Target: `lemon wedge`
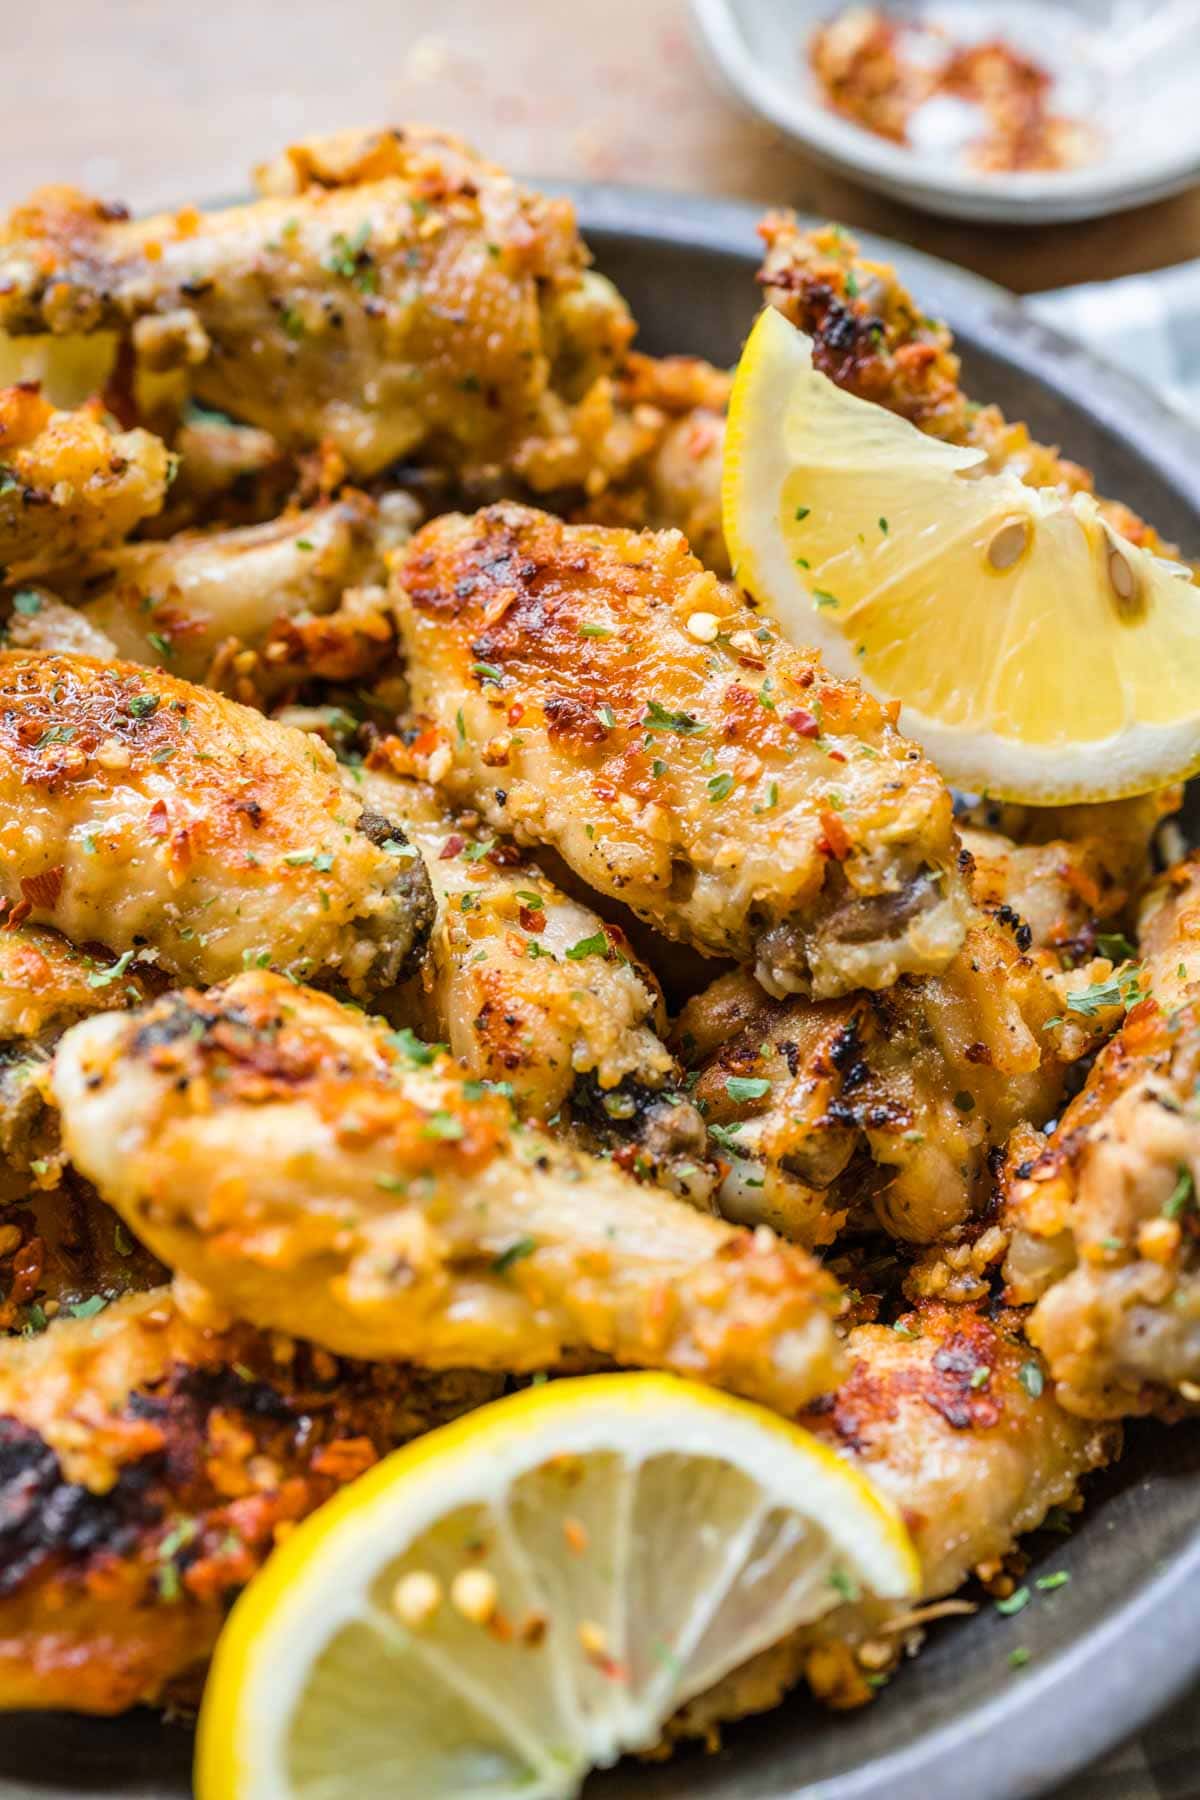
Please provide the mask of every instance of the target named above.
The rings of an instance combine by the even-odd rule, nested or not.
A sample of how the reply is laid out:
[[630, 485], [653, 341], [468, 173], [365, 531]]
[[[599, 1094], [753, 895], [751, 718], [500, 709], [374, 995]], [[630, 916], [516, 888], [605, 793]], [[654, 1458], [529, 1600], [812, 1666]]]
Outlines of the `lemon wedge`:
[[866, 1589], [883, 1596], [912, 1596], [919, 1578], [916, 1554], [897, 1513], [868, 1483], [808, 1433], [759, 1408], [671, 1376], [635, 1374], [562, 1380], [498, 1401], [394, 1453], [290, 1535], [236, 1605], [217, 1649], [201, 1713], [196, 1774], [198, 1800], [472, 1800], [553, 1800], [576, 1793], [590, 1767], [611, 1765], [624, 1750], [651, 1747], [680, 1704], [783, 1635]]
[[741, 358], [732, 398], [723, 477], [724, 526], [736, 579], [777, 618], [792, 641], [817, 647], [832, 670], [903, 706], [902, 729], [922, 744], [952, 784], [1031, 804], [1104, 800], [1147, 791], [1200, 768], [1200, 593], [1186, 568], [1148, 554], [1111, 528], [1090, 496], [1029, 488], [1010, 473], [982, 473], [983, 452], [933, 440], [890, 411], [844, 392], [813, 368], [811, 341], [771, 308], [759, 317]]

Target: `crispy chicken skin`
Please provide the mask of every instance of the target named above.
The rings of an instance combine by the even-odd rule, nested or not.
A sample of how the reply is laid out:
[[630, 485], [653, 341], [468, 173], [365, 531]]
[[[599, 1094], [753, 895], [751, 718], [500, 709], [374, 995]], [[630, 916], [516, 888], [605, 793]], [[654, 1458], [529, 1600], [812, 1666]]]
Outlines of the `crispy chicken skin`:
[[1070, 1106], [1043, 1151], [1016, 1165], [1007, 1208], [1014, 1234], [1005, 1270], [1013, 1297], [1038, 1301], [1029, 1324], [1030, 1337], [1044, 1352], [1065, 1405], [1086, 1416], [1108, 1417], [1154, 1410], [1171, 1416], [1200, 1401], [1200, 1218], [1196, 1199], [1200, 1170], [1200, 1118], [1196, 1099], [1200, 1065], [1200, 865], [1194, 858], [1171, 872], [1146, 904], [1141, 937], [1143, 963], [1125, 998], [1135, 1002], [1121, 1031], [1101, 1054], [1083, 1091]]
[[332, 443], [352, 474], [373, 475], [397, 459], [422, 457], [469, 479], [503, 465], [540, 487], [566, 486], [582, 453], [572, 430], [572, 408], [620, 359], [634, 327], [611, 285], [589, 275], [570, 203], [530, 193], [448, 134], [416, 128], [344, 135], [298, 146], [265, 173], [266, 198], [208, 215], [193, 210], [133, 221], [72, 189], [45, 188], [11, 215], [0, 237], [0, 327], [18, 333], [116, 331], [127, 335], [138, 361], [157, 370], [185, 367], [196, 398], [267, 431], [286, 449]]
[[113, 432], [98, 403], [72, 411], [55, 411], [32, 386], [0, 388], [0, 565], [9, 580], [24, 580], [79, 565], [96, 552], [121, 542], [139, 522], [160, 510], [169, 479], [170, 460], [164, 444], [144, 430]]
[[785, 645], [735, 593], [700, 566], [679, 534], [567, 525], [531, 509], [502, 504], [470, 517], [446, 514], [424, 527], [396, 559], [395, 594], [414, 707], [432, 722], [442, 787], [522, 843], [548, 845], [598, 891], [621, 900], [660, 930], [708, 953], [750, 962], [769, 991], [827, 994], [891, 984], [900, 974], [944, 967], [962, 942], [964, 897], [956, 866], [949, 794], [923, 755], [897, 733], [885, 710], [855, 684], [837, 682], [811, 653]]
[[494, 1396], [496, 1378], [462, 1371], [434, 1373], [340, 1361], [324, 1351], [240, 1326], [218, 1333], [190, 1324], [163, 1290], [116, 1301], [96, 1318], [57, 1321], [41, 1336], [0, 1343], [0, 1706], [109, 1713], [195, 1690], [232, 1600], [291, 1525], [396, 1445]]
[[51, 925], [77, 944], [101, 943], [124, 955], [143, 949], [180, 978], [212, 981], [259, 962], [341, 983], [360, 996], [394, 983], [423, 940], [433, 909], [424, 867], [401, 833], [344, 792], [327, 746], [197, 686], [127, 664], [10, 652], [0, 654], [0, 799], [8, 819], [0, 835], [0, 897], [8, 904], [8, 921]]
[[832, 1322], [840, 1303], [837, 1285], [799, 1249], [729, 1227], [515, 1122], [507, 1100], [465, 1077], [449, 1057], [405, 1041], [333, 1000], [256, 971], [208, 994], [173, 994], [141, 1013], [89, 1020], [66, 1035], [55, 1057], [54, 1089], [69, 1157], [147, 1245], [237, 1316], [283, 1331], [301, 1322], [312, 1339], [342, 1353], [517, 1371], [544, 1368], [582, 1351], [687, 1373], [790, 1410], [835, 1383], [841, 1361]]
[[[922, 1566], [922, 1602], [952, 1594], [980, 1566], [993, 1571], [1022, 1535], [1039, 1527], [1052, 1506], [1076, 1503], [1080, 1480], [1120, 1452], [1120, 1428], [1083, 1421], [1063, 1411], [1048, 1380], [1038, 1387], [1021, 1370], [1039, 1366], [1020, 1334], [1020, 1314], [1011, 1311], [994, 1314], [932, 1302], [900, 1318], [895, 1326], [856, 1326], [848, 1336], [849, 1373], [834, 1397], [802, 1416], [802, 1422], [873, 1481], [898, 1506], [913, 1535]], [[877, 1674], [889, 1646], [898, 1658], [905, 1640], [905, 1621], [897, 1607], [848, 1605], [764, 1652], [687, 1707], [675, 1726], [676, 1735], [707, 1735], [717, 1723], [771, 1707], [804, 1675], [820, 1698], [837, 1707], [860, 1705], [872, 1696], [865, 1674]]]
[[1027, 926], [981, 916], [950, 966], [940, 975], [903, 978], [886, 992], [823, 1002], [771, 1000], [745, 970], [725, 975], [685, 1007], [675, 1029], [681, 1056], [700, 1073], [695, 1092], [727, 1164], [718, 1202], [725, 1217], [766, 1224], [809, 1245], [829, 1242], [864, 1200], [872, 1203], [879, 1222], [893, 1235], [917, 1244], [932, 1244], [961, 1226], [990, 1200], [996, 1157], [1011, 1130], [1022, 1120], [1045, 1121], [1059, 1107], [1069, 1066], [1095, 1044], [1107, 1017], [1088, 1019], [1067, 1010], [1066, 993], [1089, 976], [1064, 976], [1056, 959], [1031, 952]]
[[127, 545], [94, 561], [83, 581], [61, 589], [81, 604], [86, 621], [116, 646], [111, 653], [132, 662], [167, 668], [175, 676], [228, 691], [245, 701], [269, 698], [306, 676], [346, 680], [364, 675], [386, 658], [395, 640], [386, 595], [386, 556], [412, 531], [420, 512], [411, 497], [393, 493], [379, 502], [350, 489], [340, 499], [256, 525], [180, 534], [162, 541]]
[[696, 1204], [708, 1204], [716, 1175], [707, 1155], [705, 1122], [680, 1090], [683, 1072], [663, 1041], [667, 1016], [656, 977], [634, 954], [623, 932], [562, 892], [516, 847], [459, 827], [432, 789], [373, 768], [352, 773], [365, 803], [400, 822], [425, 861], [438, 909], [424, 962], [413, 983], [418, 1019], [432, 1039], [444, 1042], [474, 1076], [502, 1084], [523, 1116], [567, 1124], [580, 1147], [610, 1150], [618, 1167], [663, 1185]]
[[[932, 436], [985, 451], [991, 471], [1005, 469], [1033, 487], [1054, 487], [1065, 493], [1095, 491], [1091, 472], [1033, 439], [1025, 423], [1008, 421], [997, 406], [972, 403], [960, 388], [960, 362], [947, 326], [925, 315], [888, 265], [862, 258], [855, 240], [836, 226], [806, 229], [791, 213], [769, 213], [758, 228], [768, 248], [758, 277], [768, 302], [813, 339], [813, 365], [842, 388], [900, 414]], [[1100, 510], [1114, 528], [1151, 551], [1171, 557], [1178, 553], [1123, 503], [1100, 498]]]

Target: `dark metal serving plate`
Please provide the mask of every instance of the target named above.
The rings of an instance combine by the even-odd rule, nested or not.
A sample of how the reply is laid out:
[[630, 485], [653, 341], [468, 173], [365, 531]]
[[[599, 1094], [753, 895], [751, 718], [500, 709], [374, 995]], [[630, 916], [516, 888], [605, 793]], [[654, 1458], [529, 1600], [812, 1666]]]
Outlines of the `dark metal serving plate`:
[[[934, 1627], [923, 1653], [863, 1712], [830, 1715], [799, 1696], [770, 1715], [731, 1729], [718, 1756], [689, 1754], [663, 1765], [625, 1765], [588, 1785], [589, 1800], [909, 1800], [1009, 1800], [1045, 1792], [1145, 1723], [1200, 1673], [1200, 1429], [1132, 1426], [1127, 1456], [1088, 1488], [1088, 1509], [1071, 1536], [1034, 1538], [1035, 1569], [1069, 1571], [1072, 1581], [1007, 1619], [991, 1609]], [[898, 246], [866, 239], [867, 250], [897, 264], [925, 309], [950, 321], [964, 358], [967, 385], [1095, 469], [1103, 491], [1120, 496], [1193, 554], [1200, 553], [1200, 435], [1147, 391], [1023, 313], [1001, 289]], [[640, 323], [642, 347], [732, 361], [756, 309], [754, 208], [644, 191], [596, 187], [572, 189], [599, 266], [619, 284]], [[187, 1795], [190, 1737], [141, 1712], [112, 1722], [39, 1714], [0, 1720], [0, 1800], [59, 1800], [100, 1794], [122, 1800], [176, 1800]], [[1014, 1672], [1009, 1655], [1017, 1646], [1029, 1651], [1029, 1662]]]

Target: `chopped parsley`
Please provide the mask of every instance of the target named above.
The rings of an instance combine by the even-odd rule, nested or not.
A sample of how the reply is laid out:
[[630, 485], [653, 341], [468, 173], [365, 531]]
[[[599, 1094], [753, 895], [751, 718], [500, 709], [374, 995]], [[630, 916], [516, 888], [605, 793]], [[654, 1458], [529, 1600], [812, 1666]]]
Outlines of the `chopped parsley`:
[[609, 953], [608, 938], [601, 928], [591, 935], [580, 940], [566, 950], [565, 954], [569, 960], [580, 961], [590, 956], [597, 955], [607, 957]]
[[707, 723], [696, 719], [691, 713], [684, 711], [670, 711], [655, 700], [647, 702], [646, 712], [641, 722], [648, 731], [666, 731], [682, 736], [700, 736], [708, 730]]
[[1177, 1220], [1195, 1199], [1195, 1188], [1191, 1171], [1181, 1164], [1177, 1171], [1177, 1179], [1173, 1190], [1163, 1207], [1163, 1215], [1170, 1220]]
[[735, 777], [730, 772], [723, 772], [710, 778], [707, 784], [708, 797], [711, 804], [716, 804], [725, 800], [733, 790], [735, 783]]
[[28, 616], [36, 615], [40, 611], [42, 603], [41, 595], [31, 589], [26, 588], [16, 591], [13, 600], [13, 608], [15, 612]]
[[127, 703], [127, 711], [135, 718], [147, 718], [155, 713], [160, 703], [156, 695], [149, 693], [140, 693], [132, 696]]
[[1102, 1010], [1119, 1005], [1128, 1011], [1144, 997], [1140, 984], [1141, 965], [1133, 965], [1116, 971], [1108, 980], [1097, 982], [1069, 994], [1067, 998], [1067, 1009], [1091, 1018]]
[[403, 1027], [391, 1034], [391, 1043], [412, 1062], [418, 1066], [426, 1066], [434, 1062], [444, 1046], [424, 1042], [408, 1027]]
[[728, 1076], [726, 1080], [726, 1091], [730, 1099], [736, 1103], [762, 1098], [770, 1091], [771, 1083], [769, 1079], [761, 1077]]
[[1028, 1586], [1021, 1586], [1006, 1598], [997, 1600], [995, 1604], [996, 1611], [1004, 1616], [1011, 1616], [1021, 1611], [1029, 1602], [1031, 1598], [1031, 1592]]
[[95, 989], [105, 988], [123, 976], [134, 958], [135, 952], [131, 949], [122, 954], [110, 967], [89, 973], [86, 979], [89, 986]]
[[430, 1115], [426, 1120], [423, 1127], [423, 1136], [446, 1141], [457, 1141], [464, 1136], [464, 1127], [461, 1120], [448, 1111], [440, 1110]]
[[504, 1273], [517, 1262], [533, 1254], [537, 1249], [536, 1241], [531, 1237], [525, 1236], [516, 1240], [493, 1259], [492, 1268], [495, 1273]]
[[1022, 1364], [1018, 1372], [1018, 1378], [1025, 1391], [1034, 1399], [1040, 1397], [1044, 1390], [1044, 1375], [1040, 1364], [1031, 1359]]
[[503, 680], [503, 671], [492, 664], [480, 661], [471, 665], [471, 673], [477, 676], [483, 684], [491, 683], [498, 684]]

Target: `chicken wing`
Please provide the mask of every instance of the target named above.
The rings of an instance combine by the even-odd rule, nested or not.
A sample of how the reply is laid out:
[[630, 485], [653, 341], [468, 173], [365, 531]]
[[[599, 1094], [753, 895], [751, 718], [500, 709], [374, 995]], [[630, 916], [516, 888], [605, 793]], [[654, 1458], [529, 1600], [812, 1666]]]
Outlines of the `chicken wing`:
[[[1008, 421], [997, 406], [972, 403], [960, 385], [960, 362], [948, 327], [923, 313], [889, 266], [862, 258], [855, 240], [836, 226], [807, 229], [791, 213], [770, 213], [758, 227], [768, 249], [758, 277], [767, 300], [813, 340], [813, 365], [840, 387], [900, 414], [929, 435], [987, 452], [986, 470], [1007, 470], [1032, 487], [1054, 487], [1065, 493], [1095, 491], [1091, 472], [1033, 439], [1025, 423]], [[1174, 558], [1178, 551], [1121, 502], [1099, 498], [1100, 512], [1117, 531], [1157, 554]]]
[[171, 460], [162, 441], [143, 430], [112, 432], [98, 403], [72, 411], [55, 411], [33, 387], [0, 388], [0, 568], [9, 580], [22, 581], [79, 565], [96, 552], [121, 542], [140, 521], [161, 509], [170, 474]]
[[278, 1536], [394, 1446], [496, 1395], [497, 1378], [461, 1371], [425, 1372], [339, 1361], [324, 1351], [241, 1326], [217, 1333], [190, 1324], [163, 1290], [115, 1302], [94, 1319], [57, 1319], [43, 1335], [0, 1343], [0, 1706], [113, 1713], [174, 1694], [192, 1699], [232, 1599], [265, 1560]]
[[13, 333], [116, 331], [127, 336], [139, 361], [159, 370], [184, 366], [196, 398], [270, 432], [286, 449], [331, 442], [353, 474], [374, 475], [396, 460], [423, 455], [469, 480], [503, 465], [556, 488], [575, 476], [572, 407], [618, 362], [634, 329], [615, 289], [589, 274], [570, 203], [530, 193], [447, 134], [416, 128], [344, 135], [296, 147], [265, 172], [266, 198], [209, 215], [194, 211], [132, 221], [72, 189], [46, 188], [11, 215], [0, 239], [0, 326]]
[[[352, 773], [365, 804], [399, 822], [424, 858], [438, 908], [424, 965], [414, 980], [421, 1023], [433, 1038], [444, 1041], [472, 1074], [503, 1086], [523, 1116], [567, 1124], [580, 1147], [611, 1152], [618, 1167], [671, 1189], [694, 1204], [708, 1204], [716, 1175], [708, 1159], [704, 1121], [681, 1090], [682, 1071], [663, 1041], [667, 1017], [656, 977], [634, 954], [623, 932], [562, 891], [513, 846], [460, 828], [430, 788], [370, 768]], [[382, 741], [376, 756], [387, 756], [388, 740]]]
[[269, 962], [296, 975], [335, 979], [360, 996], [393, 984], [421, 945], [433, 912], [424, 867], [398, 828], [368, 812], [341, 788], [332, 752], [324, 744], [214, 694], [156, 671], [74, 657], [0, 653], [0, 795], [7, 819], [0, 833], [0, 896], [9, 908], [8, 921], [51, 925], [77, 944], [100, 943], [125, 957], [150, 954], [181, 978], [208, 980]]
[[[1120, 1428], [1093, 1425], [1065, 1412], [1020, 1333], [1020, 1315], [930, 1303], [888, 1325], [857, 1326], [849, 1335], [850, 1373], [834, 1397], [803, 1417], [804, 1424], [871, 1479], [899, 1508], [913, 1535], [921, 1562], [923, 1603], [952, 1594], [973, 1571], [993, 1576], [1019, 1537], [1041, 1525], [1051, 1507], [1076, 1504], [1080, 1480], [1119, 1454]], [[772, 1706], [804, 1675], [820, 1698], [839, 1708], [864, 1703], [923, 1617], [906, 1615], [895, 1606], [853, 1602], [764, 1652], [685, 1708], [675, 1734], [709, 1736], [715, 1724]]]
[[522, 843], [550, 845], [594, 888], [623, 901], [659, 929], [706, 952], [751, 962], [768, 991], [830, 993], [887, 986], [901, 974], [944, 967], [962, 942], [965, 901], [957, 868], [949, 796], [934, 768], [895, 729], [886, 710], [854, 684], [835, 681], [812, 653], [793, 649], [691, 555], [682, 536], [568, 525], [529, 509], [504, 504], [470, 517], [446, 515], [425, 526], [397, 558], [394, 589], [414, 706], [436, 724], [439, 779], [446, 792]]
[[116, 647], [110, 654], [168, 669], [177, 677], [234, 692], [243, 702], [264, 701], [309, 675], [343, 681], [360, 677], [385, 659], [395, 640], [386, 593], [386, 555], [406, 539], [420, 516], [414, 500], [394, 493], [377, 502], [350, 489], [338, 500], [260, 524], [200, 533], [184, 533], [162, 541], [127, 545], [94, 561], [83, 581], [60, 589], [82, 605], [84, 619]]
[[1010, 1292], [1021, 1301], [1037, 1300], [1028, 1329], [1055, 1374], [1063, 1404], [1085, 1416], [1104, 1417], [1154, 1410], [1171, 1416], [1200, 1402], [1200, 1109], [1200, 863], [1193, 860], [1175, 869], [1148, 902], [1141, 934], [1143, 962], [1109, 978], [1131, 1011], [1122, 1029], [1100, 1055], [1085, 1088], [1064, 1114], [1044, 1150], [1016, 1166], [1008, 1211], [1014, 1234], [1006, 1266]]
[[840, 1304], [837, 1286], [801, 1250], [732, 1228], [515, 1122], [506, 1099], [461, 1074], [450, 1058], [274, 974], [252, 973], [208, 994], [171, 994], [144, 1012], [86, 1021], [65, 1036], [55, 1058], [54, 1089], [69, 1157], [147, 1245], [237, 1315], [284, 1331], [303, 1321], [306, 1336], [342, 1353], [518, 1371], [543, 1368], [581, 1351], [683, 1371], [791, 1409], [835, 1382], [840, 1358], [832, 1322]]
[[995, 1159], [1011, 1130], [1022, 1120], [1046, 1121], [1061, 1103], [1069, 1067], [1095, 1045], [1113, 1010], [1090, 1019], [1069, 1011], [1069, 992], [1088, 981], [1088, 972], [1064, 976], [1057, 959], [1031, 952], [1028, 929], [1015, 920], [981, 918], [948, 968], [939, 975], [903, 979], [886, 992], [823, 1002], [771, 1000], [745, 970], [726, 975], [684, 1007], [675, 1031], [682, 1058], [700, 1073], [695, 1092], [727, 1164], [718, 1200], [723, 1215], [749, 1224], [763, 1222], [806, 1244], [828, 1243], [865, 1203], [870, 1203], [887, 1231], [912, 1243], [931, 1244], [949, 1235], [988, 1204], [995, 1175]]

